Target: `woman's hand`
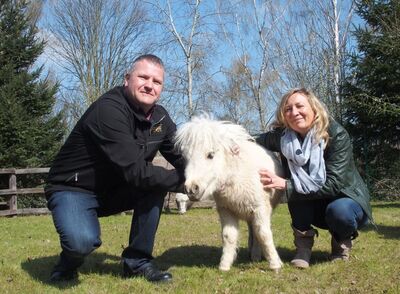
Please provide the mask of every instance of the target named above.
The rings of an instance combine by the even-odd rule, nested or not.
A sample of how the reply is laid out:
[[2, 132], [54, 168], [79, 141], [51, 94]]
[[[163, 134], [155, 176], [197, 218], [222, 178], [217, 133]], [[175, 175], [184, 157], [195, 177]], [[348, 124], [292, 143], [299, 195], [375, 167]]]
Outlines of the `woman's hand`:
[[260, 176], [260, 181], [263, 185], [264, 190], [265, 189], [271, 189], [271, 188], [275, 189], [282, 190], [286, 188], [286, 181], [285, 179], [280, 177], [266, 169], [262, 169], [258, 171]]

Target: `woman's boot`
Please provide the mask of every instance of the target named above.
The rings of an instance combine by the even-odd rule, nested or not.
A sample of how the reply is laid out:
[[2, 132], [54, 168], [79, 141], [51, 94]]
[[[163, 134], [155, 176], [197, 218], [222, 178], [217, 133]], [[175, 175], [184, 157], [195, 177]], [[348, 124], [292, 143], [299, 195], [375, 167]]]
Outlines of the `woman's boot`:
[[350, 238], [338, 242], [332, 235], [331, 240], [331, 244], [332, 252], [330, 256], [330, 260], [332, 261], [339, 260], [345, 260], [345, 261], [349, 260], [351, 248], [352, 248], [352, 241]]
[[294, 238], [294, 243], [296, 247], [296, 252], [295, 256], [291, 262], [292, 265], [299, 268], [308, 268], [311, 256], [311, 253], [314, 242], [314, 236], [317, 235], [318, 237], [318, 230], [312, 229], [305, 231], [300, 231], [292, 226], [293, 230]]

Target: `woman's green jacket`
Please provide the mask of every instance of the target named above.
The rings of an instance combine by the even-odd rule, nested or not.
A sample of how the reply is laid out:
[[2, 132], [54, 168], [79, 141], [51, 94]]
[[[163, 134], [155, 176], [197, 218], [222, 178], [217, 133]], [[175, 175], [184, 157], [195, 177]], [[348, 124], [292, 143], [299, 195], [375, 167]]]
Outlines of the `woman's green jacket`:
[[301, 194], [296, 192], [290, 172], [287, 161], [281, 152], [281, 148], [280, 143], [283, 130], [281, 127], [263, 134], [256, 138], [257, 143], [269, 150], [280, 153], [284, 172], [284, 177], [287, 179], [286, 192], [287, 201], [298, 201], [320, 199], [333, 199], [345, 196], [353, 199], [359, 204], [367, 215], [370, 221], [372, 221], [372, 210], [369, 202], [370, 198], [369, 192], [355, 165], [354, 161], [352, 145], [348, 132], [339, 124], [331, 119], [328, 130], [329, 138], [328, 146], [324, 149], [324, 157], [326, 168], [326, 181], [320, 190], [307, 194]]

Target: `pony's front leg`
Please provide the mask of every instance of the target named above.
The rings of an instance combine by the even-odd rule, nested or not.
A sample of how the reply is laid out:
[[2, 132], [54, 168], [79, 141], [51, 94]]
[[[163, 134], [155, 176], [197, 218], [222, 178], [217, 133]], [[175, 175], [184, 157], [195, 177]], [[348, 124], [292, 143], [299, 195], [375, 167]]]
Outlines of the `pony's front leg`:
[[222, 228], [223, 253], [222, 254], [219, 266], [219, 270], [226, 271], [230, 270], [231, 266], [236, 258], [237, 254], [238, 241], [239, 233], [239, 222], [237, 218], [228, 210], [223, 208], [218, 208], [218, 211]]
[[272, 208], [263, 206], [264, 207], [257, 208], [254, 212], [254, 218], [252, 222], [253, 232], [260, 243], [264, 255], [267, 259], [269, 263], [269, 267], [274, 270], [279, 270], [283, 265], [281, 260], [275, 247], [273, 240], [273, 236], [271, 228], [271, 222]]

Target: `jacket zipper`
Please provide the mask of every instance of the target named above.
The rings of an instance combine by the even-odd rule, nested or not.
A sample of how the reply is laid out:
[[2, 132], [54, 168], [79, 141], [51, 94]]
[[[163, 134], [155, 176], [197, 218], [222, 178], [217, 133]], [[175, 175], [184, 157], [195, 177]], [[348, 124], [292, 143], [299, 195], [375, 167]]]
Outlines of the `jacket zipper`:
[[76, 182], [78, 181], [78, 177], [79, 173], [77, 172], [65, 180], [65, 182], [68, 182], [72, 180], [73, 178], [75, 183]]

